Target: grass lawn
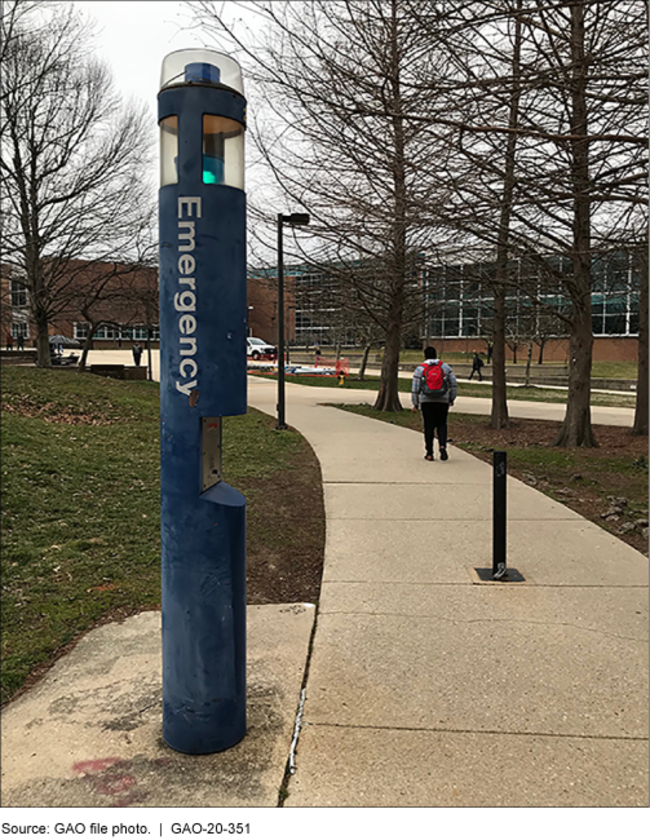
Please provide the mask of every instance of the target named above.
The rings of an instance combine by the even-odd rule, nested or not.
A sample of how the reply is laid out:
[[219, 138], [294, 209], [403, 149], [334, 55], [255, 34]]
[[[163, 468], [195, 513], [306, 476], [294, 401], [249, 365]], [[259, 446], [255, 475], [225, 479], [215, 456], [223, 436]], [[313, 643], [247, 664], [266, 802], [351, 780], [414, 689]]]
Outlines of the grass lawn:
[[[339, 385], [336, 377], [317, 375], [299, 375], [285, 374], [285, 381], [312, 387], [335, 387], [343, 389], [360, 389], [372, 391], [378, 391], [380, 377], [368, 374], [363, 381], [359, 380], [353, 375], [347, 377], [344, 385]], [[507, 390], [507, 399], [566, 404], [566, 390], [547, 389], [535, 387], [528, 388], [509, 386]], [[636, 400], [635, 394], [619, 393], [591, 393], [591, 405], [635, 408]], [[458, 383], [459, 396], [477, 397], [491, 399], [492, 388], [490, 384], [476, 384], [459, 378]], [[411, 393], [411, 380], [403, 377], [398, 380], [399, 392]], [[248, 374], [277, 380], [276, 374], [252, 374]]]
[[[604, 361], [594, 361], [592, 365], [592, 378], [628, 379], [636, 380], [637, 376], [638, 366], [636, 361], [620, 361], [616, 362]], [[559, 368], [563, 370], [565, 366], [564, 362], [545, 362], [541, 365], [536, 364], [537, 354], [534, 347], [531, 368], [533, 375], [538, 374], [551, 373]], [[473, 352], [463, 353], [445, 353], [442, 359], [454, 367], [453, 363], [472, 364]], [[406, 364], [418, 364], [423, 358], [422, 352], [417, 350], [405, 350], [400, 353], [400, 362]], [[518, 362], [515, 366], [510, 359], [507, 363], [507, 369], [524, 373], [526, 366], [526, 352], [518, 354]], [[478, 342], [476, 349], [481, 353], [485, 362], [486, 357], [485, 342]]]
[[[72, 640], [98, 622], [160, 605], [159, 384], [118, 381], [70, 371], [8, 366], [2, 370], [2, 702], [22, 687], [28, 675], [57, 655]], [[224, 419], [223, 479], [247, 495], [248, 601], [254, 603], [317, 600], [324, 544], [324, 519], [320, 467], [308, 443], [295, 431], [276, 432], [274, 419], [251, 409], [247, 415]], [[301, 523], [306, 509], [312, 524], [307, 534]]]

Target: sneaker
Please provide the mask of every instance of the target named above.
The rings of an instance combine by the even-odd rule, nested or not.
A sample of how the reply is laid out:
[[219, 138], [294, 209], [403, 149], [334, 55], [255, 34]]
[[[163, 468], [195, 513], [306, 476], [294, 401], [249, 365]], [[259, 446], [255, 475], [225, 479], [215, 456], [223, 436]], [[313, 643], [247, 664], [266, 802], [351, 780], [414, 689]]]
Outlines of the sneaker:
[[440, 458], [443, 462], [444, 461], [448, 460], [448, 456], [447, 452], [445, 448], [440, 448], [439, 452]]
[[432, 455], [427, 454], [423, 457], [425, 457], [425, 460], [432, 461], [434, 460], [434, 456]]

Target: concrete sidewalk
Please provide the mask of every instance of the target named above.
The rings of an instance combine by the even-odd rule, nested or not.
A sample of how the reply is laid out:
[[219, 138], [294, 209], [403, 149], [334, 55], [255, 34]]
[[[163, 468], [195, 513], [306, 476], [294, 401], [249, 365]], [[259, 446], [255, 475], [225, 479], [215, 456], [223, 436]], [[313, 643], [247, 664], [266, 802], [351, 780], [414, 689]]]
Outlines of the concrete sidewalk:
[[[1, 802], [3, 807], [226, 807], [277, 807], [289, 758], [316, 610], [311, 604], [249, 606], [247, 612], [247, 735], [239, 744], [224, 753], [190, 757], [173, 751], [162, 741], [160, 612], [145, 612], [121, 622], [105, 625], [85, 635], [71, 652], [61, 658], [37, 685], [2, 710]], [[130, 351], [117, 351], [109, 361], [130, 364]], [[107, 352], [94, 351], [93, 363], [107, 362]]]
[[[648, 803], [648, 624], [647, 559], [608, 533], [522, 483], [508, 479], [508, 563], [525, 577], [525, 583], [479, 583], [474, 568], [491, 566], [491, 467], [450, 446], [450, 461], [424, 462], [422, 441], [416, 433], [318, 404], [370, 400], [368, 392], [287, 385], [287, 421], [309, 439], [321, 463], [327, 519], [325, 570], [312, 654], [308, 646], [316, 610], [306, 605], [250, 607], [248, 617], [248, 735], [236, 748], [213, 756], [190, 757], [174, 753], [161, 742], [159, 613], [148, 613], [90, 632], [41, 682], [4, 710], [2, 721], [2, 801], [4, 806], [276, 806], [290, 751], [303, 677], [308, 666], [303, 724], [286, 806], [634, 806]], [[275, 415], [276, 382], [250, 378], [248, 404]], [[564, 409], [533, 404], [537, 417]], [[617, 413], [594, 417], [595, 423], [622, 421]]]
[[249, 606], [247, 613], [247, 735], [238, 745], [223, 753], [191, 757], [171, 750], [162, 740], [160, 612], [145, 612], [119, 623], [107, 624], [85, 635], [70, 653], [60, 659], [38, 684], [2, 710], [2, 807], [11, 807], [260, 807], [277, 807], [292, 739], [315, 610], [311, 604]]
[[[478, 583], [474, 568], [491, 566], [491, 467], [451, 446], [448, 462], [425, 462], [422, 441], [414, 432], [318, 405], [351, 393], [287, 385], [287, 421], [309, 439], [322, 465], [327, 521], [325, 570], [294, 775], [286, 806], [627, 806], [648, 804], [648, 559], [572, 511], [514, 479], [508, 479], [508, 564], [524, 575], [525, 583]], [[249, 379], [249, 404], [271, 414], [275, 412], [275, 383]]]

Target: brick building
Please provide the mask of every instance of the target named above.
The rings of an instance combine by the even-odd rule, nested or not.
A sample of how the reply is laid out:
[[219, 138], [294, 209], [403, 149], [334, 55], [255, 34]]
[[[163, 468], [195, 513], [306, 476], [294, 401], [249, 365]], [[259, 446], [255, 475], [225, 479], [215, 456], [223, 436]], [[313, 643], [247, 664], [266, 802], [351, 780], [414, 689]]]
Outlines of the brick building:
[[[81, 340], [87, 337], [90, 322], [98, 324], [92, 346], [107, 349], [147, 340], [147, 332], [154, 347], [159, 342], [157, 269], [105, 263], [88, 264], [78, 260], [70, 265], [71, 279], [64, 290], [59, 311], [50, 324], [50, 334], [60, 334]], [[489, 262], [466, 262], [433, 267], [424, 266], [416, 281], [423, 300], [421, 342], [433, 342], [442, 353], [484, 350], [482, 343], [489, 334], [492, 298], [486, 280], [494, 268]], [[636, 360], [638, 350], [639, 288], [649, 278], [641, 277], [628, 254], [613, 253], [594, 262], [594, 289], [592, 295], [594, 341], [594, 360]], [[341, 329], [341, 315], [337, 313], [336, 300], [326, 274], [303, 264], [285, 267], [285, 337], [292, 346], [334, 345], [337, 338], [345, 344], [354, 344], [353, 328]], [[278, 343], [277, 269], [251, 269], [248, 275], [248, 333], [274, 345]], [[2, 344], [10, 331], [15, 341], [22, 334], [26, 346], [33, 346], [35, 334], [29, 313], [28, 292], [6, 265], [1, 266]], [[562, 335], [551, 335], [544, 346], [544, 360], [566, 362], [568, 354], [568, 339]], [[525, 296], [513, 289], [507, 300], [510, 323], [530, 315]], [[560, 287], [546, 293], [560, 307], [567, 304]], [[522, 263], [513, 262], [513, 269], [521, 273]]]
[[[49, 335], [62, 335], [82, 341], [86, 338], [92, 325], [96, 327], [92, 345], [99, 348], [118, 346], [146, 340], [148, 334], [152, 342], [158, 342], [158, 289], [157, 268], [115, 263], [94, 263], [78, 260], [67, 263], [65, 275], [49, 291], [53, 301], [49, 330]], [[3, 343], [10, 332], [15, 341], [21, 335], [26, 346], [35, 346], [35, 327], [30, 311], [28, 290], [10, 266], [3, 265], [0, 285]]]

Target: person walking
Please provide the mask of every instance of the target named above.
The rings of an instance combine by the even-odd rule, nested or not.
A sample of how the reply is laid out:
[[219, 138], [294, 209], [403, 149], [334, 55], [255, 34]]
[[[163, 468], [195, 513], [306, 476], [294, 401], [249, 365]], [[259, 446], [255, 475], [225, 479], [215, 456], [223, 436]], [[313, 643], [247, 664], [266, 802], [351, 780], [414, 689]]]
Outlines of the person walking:
[[134, 360], [136, 366], [140, 367], [140, 360], [142, 355], [143, 349], [139, 343], [135, 343], [132, 348], [132, 353]]
[[12, 350], [13, 348], [13, 336], [11, 332], [8, 332], [6, 338], [6, 349], [8, 350]]
[[424, 351], [425, 361], [415, 368], [412, 383], [412, 397], [413, 411], [420, 410], [423, 422], [425, 445], [425, 460], [434, 461], [433, 446], [434, 432], [437, 432], [440, 459], [444, 461], [448, 460], [447, 445], [447, 424], [449, 408], [454, 404], [457, 394], [457, 380], [450, 366], [438, 359], [435, 347], [429, 346]]
[[23, 351], [24, 349], [24, 337], [22, 333], [19, 333], [19, 334], [16, 339], [16, 345], [17, 351]]
[[478, 377], [479, 381], [482, 381], [482, 374], [481, 369], [484, 363], [477, 352], [474, 352], [474, 355], [472, 365], [472, 370], [468, 380], [472, 380], [474, 373], [478, 373]]

